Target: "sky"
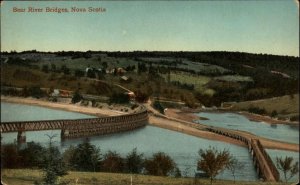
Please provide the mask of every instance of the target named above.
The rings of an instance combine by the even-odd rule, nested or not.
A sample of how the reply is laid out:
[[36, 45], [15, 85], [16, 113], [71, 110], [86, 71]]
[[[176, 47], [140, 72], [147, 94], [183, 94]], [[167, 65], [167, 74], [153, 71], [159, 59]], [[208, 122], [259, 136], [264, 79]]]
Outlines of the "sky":
[[[299, 9], [294, 0], [279, 0], [277, 1], [43, 1], [4, 1], [1, 6], [1, 51], [9, 51], [13, 50], [20, 51], [35, 49], [39, 51], [84, 51], [88, 50], [101, 51], [181, 51], [235, 51], [253, 53], [262, 53], [280, 55], [299, 56]], [[46, 7], [68, 8], [69, 13], [52, 13], [46, 12]], [[87, 12], [76, 13], [71, 11], [71, 7], [85, 8]], [[28, 12], [28, 7], [42, 8], [44, 12]], [[105, 9], [105, 12], [88, 12], [89, 7]], [[13, 12], [14, 7], [20, 9], [24, 8], [26, 12]]]

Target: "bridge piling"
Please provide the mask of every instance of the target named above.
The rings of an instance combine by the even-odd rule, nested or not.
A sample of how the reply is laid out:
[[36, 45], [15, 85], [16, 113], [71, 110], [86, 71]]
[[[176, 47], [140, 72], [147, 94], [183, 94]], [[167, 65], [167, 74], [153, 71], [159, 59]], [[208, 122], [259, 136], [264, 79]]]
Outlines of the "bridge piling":
[[19, 130], [17, 136], [17, 143], [19, 144], [26, 143], [26, 138], [25, 131]]

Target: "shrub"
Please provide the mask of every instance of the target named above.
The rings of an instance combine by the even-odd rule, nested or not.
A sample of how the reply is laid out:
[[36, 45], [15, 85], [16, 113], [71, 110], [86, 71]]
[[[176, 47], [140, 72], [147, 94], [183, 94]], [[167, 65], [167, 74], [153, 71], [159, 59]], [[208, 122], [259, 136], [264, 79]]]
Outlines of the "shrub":
[[143, 156], [143, 154], [140, 154], [138, 153], [136, 148], [135, 148], [131, 151], [132, 152], [128, 154], [125, 159], [125, 170], [126, 172], [135, 173], [141, 173], [143, 166], [144, 161]]
[[71, 102], [74, 104], [82, 100], [83, 98], [81, 94], [77, 91], [76, 90], [72, 98]]
[[249, 112], [262, 115], [265, 114], [266, 114], [266, 110], [264, 108], [254, 107], [250, 107], [248, 110]]
[[197, 167], [200, 171], [201, 170], [207, 174], [210, 178], [210, 179], [211, 185], [213, 180], [221, 171], [223, 171], [228, 164], [229, 164], [230, 158], [230, 154], [227, 150], [219, 151], [217, 149], [213, 148], [208, 148], [210, 149], [204, 150], [200, 149], [199, 152], [200, 158], [198, 161]]
[[104, 160], [102, 162], [102, 169], [103, 171], [116, 173], [117, 172], [122, 172], [124, 167], [124, 160], [118, 153], [110, 151], [108, 151], [104, 156]]
[[166, 154], [162, 152], [154, 153], [152, 159], [146, 159], [145, 162], [145, 169], [147, 174], [152, 175], [161, 176], [165, 176], [170, 175], [172, 171], [176, 168], [176, 164], [174, 163], [173, 159]]

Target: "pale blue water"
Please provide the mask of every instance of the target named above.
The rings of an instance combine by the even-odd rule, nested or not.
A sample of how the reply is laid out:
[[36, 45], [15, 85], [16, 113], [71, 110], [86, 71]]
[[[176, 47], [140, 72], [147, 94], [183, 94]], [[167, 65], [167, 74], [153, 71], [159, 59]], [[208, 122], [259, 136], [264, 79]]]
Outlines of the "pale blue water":
[[202, 112], [195, 115], [207, 118], [210, 120], [200, 120], [196, 122], [198, 122], [207, 125], [226, 128], [234, 130], [240, 130], [250, 132], [256, 135], [276, 140], [299, 144], [299, 127], [292, 126], [280, 124], [273, 125], [263, 122], [251, 121], [245, 117], [241, 115], [232, 113], [214, 113]]
[[[282, 157], [284, 159], [286, 157], [292, 157], [294, 158], [293, 163], [297, 161], [298, 162], [300, 162], [299, 159], [299, 152], [286, 151], [280, 150], [270, 149], [266, 149], [267, 152], [270, 156], [274, 164], [276, 165], [276, 157]], [[298, 182], [299, 180], [299, 173], [297, 174], [288, 181], [292, 182]], [[277, 170], [280, 172], [280, 176], [281, 180], [285, 181], [284, 180], [284, 176], [282, 172], [283, 171]]]
[[95, 116], [84, 114], [72, 112], [58, 110], [46, 108], [38, 106], [32, 106], [20, 104], [16, 104], [8, 103], [1, 102], [1, 122], [20, 121], [44, 120], [63, 119], [72, 119], [95, 118]]
[[[237, 172], [236, 176], [237, 180], [257, 180], [257, 176], [254, 169], [249, 152], [246, 148], [222, 142], [203, 139], [188, 135], [151, 126], [147, 126], [137, 130], [116, 134], [101, 136], [90, 137], [91, 144], [95, 145], [101, 149], [102, 154], [110, 150], [116, 151], [124, 157], [134, 148], [137, 148], [138, 152], [144, 153], [147, 158], [156, 152], [164, 152], [171, 156], [177, 164], [183, 174], [189, 176], [193, 176], [196, 169], [197, 160], [199, 159], [198, 153], [199, 149], [206, 149], [210, 147], [215, 147], [220, 150], [226, 149], [241, 162], [245, 164], [245, 167]], [[24, 105], [1, 103], [1, 121], [16, 121], [29, 120], [52, 119], [64, 119], [87, 118], [92, 116], [82, 114], [50, 109], [39, 107]], [[53, 135], [56, 134], [54, 141], [63, 151], [71, 145], [76, 145], [83, 141], [85, 138], [68, 140], [61, 142], [60, 137], [60, 130], [50, 130], [48, 131], [38, 131], [26, 132], [26, 138], [27, 142], [32, 141], [47, 145], [49, 139], [45, 134]], [[17, 133], [2, 133], [2, 143], [13, 143], [17, 136]], [[225, 171], [217, 177], [223, 179], [232, 179], [231, 174], [227, 171]]]

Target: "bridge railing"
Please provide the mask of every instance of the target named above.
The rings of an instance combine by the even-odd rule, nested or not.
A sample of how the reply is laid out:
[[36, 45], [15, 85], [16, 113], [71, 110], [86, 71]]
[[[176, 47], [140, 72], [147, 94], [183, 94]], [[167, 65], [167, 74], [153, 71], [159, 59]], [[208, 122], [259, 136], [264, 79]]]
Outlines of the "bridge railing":
[[134, 119], [147, 119], [148, 117], [148, 113], [146, 109], [143, 109], [139, 112], [130, 114], [114, 116], [108, 116], [96, 118], [78, 119], [73, 119], [53, 120], [49, 120], [31, 121], [27, 121], [5, 122], [1, 122], [1, 132], [5, 133], [6, 132], [16, 132], [21, 130], [24, 131], [45, 130], [57, 129], [61, 129], [67, 125], [76, 124], [80, 124], [84, 122], [102, 124], [108, 123], [123, 122], [131, 122], [136, 120]]
[[[248, 138], [232, 132], [224, 130], [217, 128], [209, 127], [205, 129], [207, 130], [214, 133], [215, 133], [229, 137], [235, 139], [242, 141], [249, 147], [251, 147], [254, 152], [254, 156], [255, 154], [257, 158], [257, 162], [259, 163], [259, 167], [262, 172], [264, 172], [260, 174], [265, 178], [263, 179], [268, 179], [266, 176], [266, 169], [267, 167], [263, 161], [267, 161], [266, 162], [273, 176], [276, 181], [279, 181], [280, 177], [280, 175], [278, 171], [267, 152], [265, 150], [260, 141], [261, 140]], [[259, 152], [259, 150], [262, 155], [257, 155]], [[255, 143], [258, 146], [256, 147], [255, 148]]]
[[279, 182], [280, 176], [280, 174], [277, 169], [269, 155], [265, 150], [260, 141], [261, 140], [257, 140], [257, 142], [258, 146], [266, 161], [267, 162], [270, 169], [273, 175], [277, 182], [278, 180]]

